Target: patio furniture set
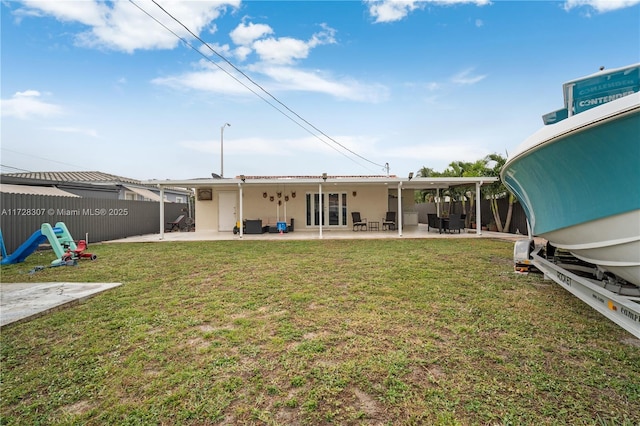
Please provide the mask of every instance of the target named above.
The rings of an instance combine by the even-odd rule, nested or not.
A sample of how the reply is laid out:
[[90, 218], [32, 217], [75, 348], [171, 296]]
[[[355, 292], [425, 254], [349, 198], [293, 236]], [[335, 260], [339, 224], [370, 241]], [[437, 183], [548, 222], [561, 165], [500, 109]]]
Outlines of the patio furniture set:
[[447, 232], [447, 233], [451, 232], [452, 233], [456, 231], [459, 233], [465, 228], [465, 221], [466, 215], [455, 214], [451, 214], [445, 218], [444, 216], [440, 217], [436, 214], [427, 213], [428, 231], [432, 228], [439, 230], [439, 233]]
[[[288, 223], [285, 221], [280, 221], [274, 218], [269, 218], [264, 225], [262, 219], [247, 219], [243, 221], [243, 234], [252, 234], [275, 233], [286, 233], [294, 231], [294, 218], [290, 218]], [[238, 233], [237, 227], [234, 228], [234, 233]]]
[[[369, 231], [380, 231], [380, 221], [369, 221], [368, 222], [366, 218], [362, 218], [360, 212], [352, 212], [353, 231], [362, 231], [360, 230]], [[382, 230], [396, 230], [396, 212], [387, 212], [385, 216], [382, 220]]]

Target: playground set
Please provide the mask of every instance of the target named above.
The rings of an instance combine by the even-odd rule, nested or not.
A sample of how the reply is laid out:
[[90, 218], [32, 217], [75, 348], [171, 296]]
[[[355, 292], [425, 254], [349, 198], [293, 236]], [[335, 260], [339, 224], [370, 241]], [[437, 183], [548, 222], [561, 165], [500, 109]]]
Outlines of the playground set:
[[98, 257], [94, 254], [86, 252], [87, 246], [86, 240], [79, 240], [76, 244], [66, 226], [63, 222], [59, 222], [52, 226], [48, 223], [43, 223], [38, 231], [37, 230], [22, 244], [12, 254], [8, 255], [5, 247], [4, 240], [0, 231], [0, 248], [2, 256], [1, 265], [5, 265], [24, 262], [27, 257], [37, 250], [40, 245], [48, 241], [57, 258], [51, 262], [51, 266], [60, 266], [65, 265], [80, 259], [89, 259], [94, 260]]

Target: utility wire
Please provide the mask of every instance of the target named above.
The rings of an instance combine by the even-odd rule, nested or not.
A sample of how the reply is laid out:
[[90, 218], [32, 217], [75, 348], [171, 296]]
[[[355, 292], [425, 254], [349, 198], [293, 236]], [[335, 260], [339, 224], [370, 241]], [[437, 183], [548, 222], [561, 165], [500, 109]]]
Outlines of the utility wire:
[[4, 151], [7, 151], [22, 155], [33, 158], [51, 162], [56, 163], [81, 169], [88, 170], [90, 170], [85, 167], [79, 166], [72, 164], [54, 160], [48, 158], [37, 156], [32, 154], [28, 154], [10, 149], [2, 147], [1, 149]]
[[[190, 34], [226, 63], [243, 76], [281, 106], [316, 131], [340, 147], [359, 158], [373, 165], [385, 168], [386, 166], [374, 162], [364, 157], [345, 146], [331, 137], [294, 111], [274, 96], [267, 90], [228, 60], [197, 35], [154, 0], [151, 1], [172, 19], [186, 30]], [[235, 80], [289, 119], [322, 142], [331, 147], [338, 152], [346, 156], [345, 154], [341, 152], [313, 133], [292, 118], [234, 76], [218, 64], [213, 61], [190, 43], [182, 37], [177, 34], [143, 9], [132, 0], [128, 0], [133, 4], [150, 17], [182, 41], [188, 46], [200, 54], [207, 60], [212, 63]], [[355, 160], [348, 157], [350, 159], [358, 164]]]
[[30, 173], [32, 171], [24, 169], [11, 166], [2, 164], [0, 164], [0, 168], [6, 168], [16, 170], [18, 171]]
[[200, 55], [206, 60], [214, 65], [248, 90], [254, 94], [301, 128], [318, 139], [326, 145], [352, 161], [356, 162], [344, 153], [320, 138], [291, 117], [286, 114], [275, 105], [248, 86], [217, 63], [212, 60], [183, 37], [179, 35], [142, 8], [132, 0], [128, 0], [140, 10], [172, 34], [190, 48]]

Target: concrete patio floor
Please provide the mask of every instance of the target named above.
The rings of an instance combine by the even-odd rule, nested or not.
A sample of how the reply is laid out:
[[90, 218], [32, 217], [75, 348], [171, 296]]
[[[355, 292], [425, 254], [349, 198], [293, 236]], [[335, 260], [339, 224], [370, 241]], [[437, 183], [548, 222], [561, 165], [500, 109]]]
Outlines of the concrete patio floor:
[[110, 289], [120, 286], [122, 283], [84, 283], [51, 282], [47, 283], [0, 283], [0, 327], [4, 327], [10, 324], [15, 324], [30, 320], [56, 310], [79, 304], [91, 297]]
[[373, 231], [353, 231], [349, 228], [345, 230], [323, 229], [322, 238], [317, 230], [297, 230], [293, 232], [281, 234], [276, 233], [252, 234], [243, 234], [243, 236], [229, 232], [198, 231], [194, 232], [165, 232], [162, 238], [160, 234], [149, 234], [108, 241], [104, 243], [135, 242], [158, 242], [193, 241], [258, 240], [306, 240], [329, 239], [396, 239], [400, 238], [411, 239], [428, 239], [445, 238], [449, 239], [466, 238], [485, 238], [502, 239], [510, 241], [528, 238], [526, 235], [504, 233], [498, 232], [482, 231], [481, 235], [477, 235], [474, 229], [463, 230], [459, 233], [441, 233], [432, 228], [428, 232], [426, 223], [415, 226], [408, 226], [403, 229], [401, 237], [397, 230]]

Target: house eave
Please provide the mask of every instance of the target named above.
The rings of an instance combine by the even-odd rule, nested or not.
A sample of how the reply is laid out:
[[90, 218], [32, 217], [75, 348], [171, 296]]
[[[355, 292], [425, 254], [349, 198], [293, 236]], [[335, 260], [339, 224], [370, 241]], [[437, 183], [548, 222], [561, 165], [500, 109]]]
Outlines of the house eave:
[[382, 185], [397, 186], [401, 184], [403, 188], [428, 189], [447, 188], [453, 186], [482, 184], [492, 183], [498, 181], [499, 177], [428, 177], [424, 178], [374, 177], [329, 177], [325, 179], [321, 177], [297, 178], [272, 178], [268, 177], [258, 178], [226, 178], [218, 179], [214, 178], [179, 180], [166, 180], [162, 181], [154, 180], [141, 182], [147, 185], [154, 185], [158, 187], [186, 187], [190, 188], [213, 187], [237, 187], [238, 185], [249, 186], [284, 185], [295, 186], [326, 184], [358, 186], [363, 185]]

